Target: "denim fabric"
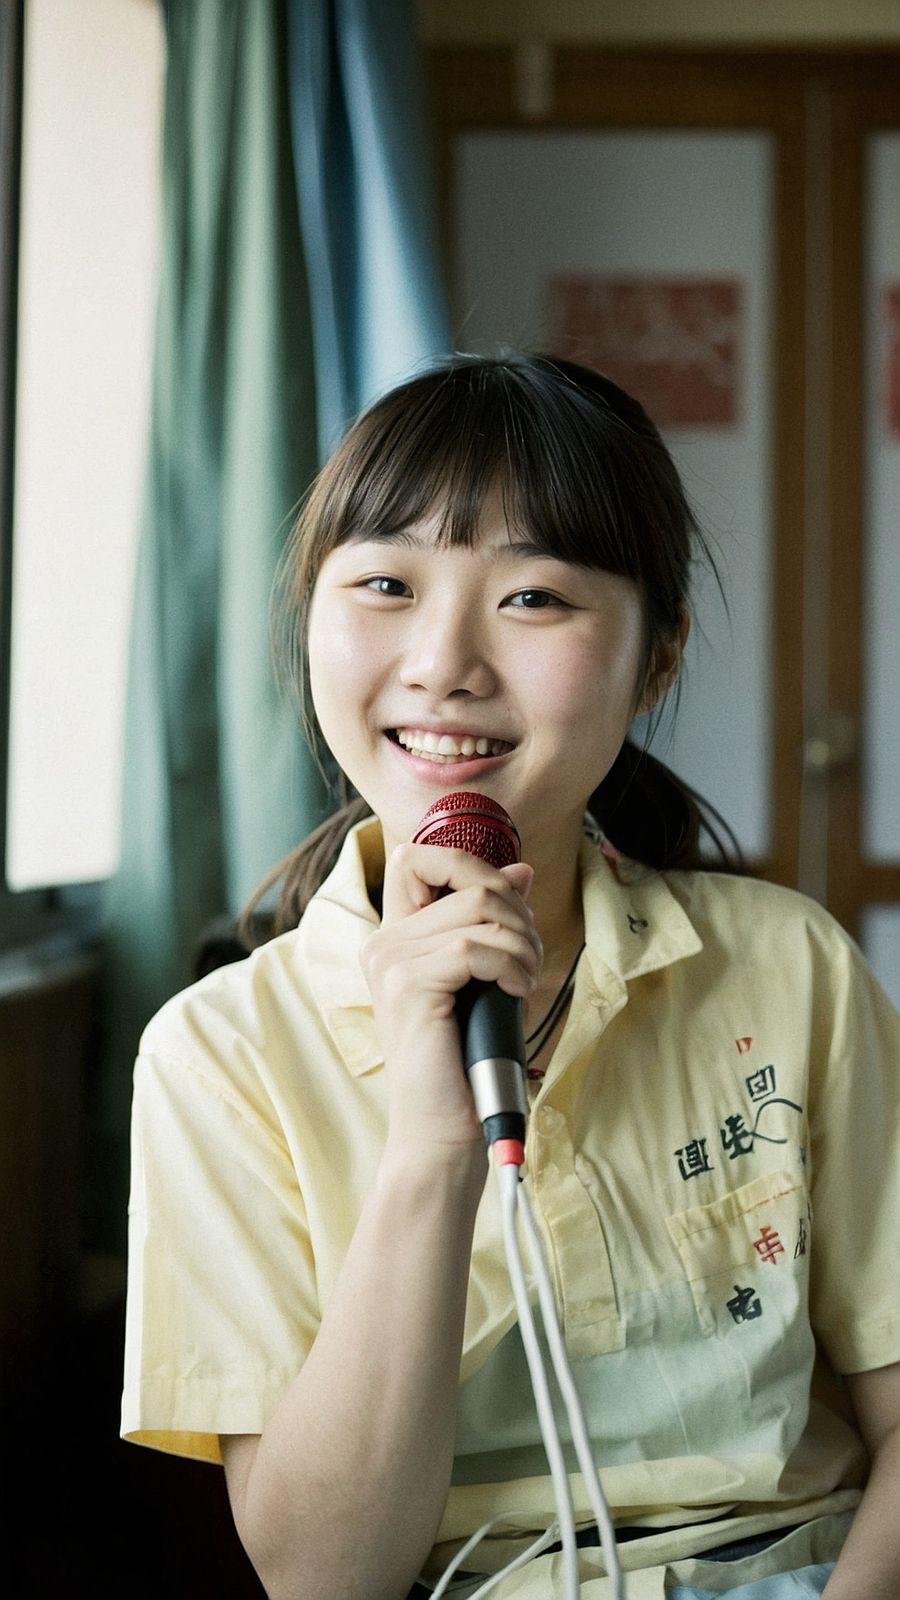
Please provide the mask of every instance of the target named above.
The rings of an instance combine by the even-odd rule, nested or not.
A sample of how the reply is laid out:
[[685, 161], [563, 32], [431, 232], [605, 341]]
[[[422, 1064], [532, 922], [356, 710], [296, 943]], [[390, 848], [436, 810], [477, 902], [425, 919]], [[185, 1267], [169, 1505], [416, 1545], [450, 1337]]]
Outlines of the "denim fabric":
[[823, 1594], [826, 1584], [834, 1568], [834, 1562], [805, 1566], [800, 1569], [751, 1581], [725, 1591], [716, 1591], [680, 1585], [668, 1591], [667, 1600], [815, 1600]]

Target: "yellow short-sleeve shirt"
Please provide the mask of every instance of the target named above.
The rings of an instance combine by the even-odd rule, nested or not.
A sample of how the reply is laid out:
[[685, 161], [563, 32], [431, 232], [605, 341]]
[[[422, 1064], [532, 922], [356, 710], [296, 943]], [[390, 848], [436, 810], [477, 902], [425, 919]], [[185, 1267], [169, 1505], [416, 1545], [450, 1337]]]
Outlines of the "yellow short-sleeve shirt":
[[[647, 1527], [647, 1565], [709, 1547], [703, 1524], [716, 1520], [716, 1542], [853, 1508], [865, 1477], [865, 1457], [838, 1376], [900, 1360], [900, 1021], [853, 943], [820, 907], [791, 891], [723, 874], [657, 872], [608, 858], [586, 839], [581, 856], [586, 940], [567, 1024], [529, 1113], [525, 1176], [555, 1285], [560, 1315], [614, 1519]], [[215, 1462], [221, 1433], [259, 1433], [309, 1351], [377, 1167], [387, 1125], [386, 1074], [357, 953], [378, 919], [366, 888], [382, 874], [380, 828], [371, 820], [349, 835], [337, 865], [296, 929], [175, 996], [146, 1028], [135, 1075], [123, 1436]], [[432, 1565], [438, 1572], [462, 1540], [492, 1516], [505, 1518], [476, 1559], [484, 1572], [502, 1565], [556, 1514], [506, 1273], [498, 1193], [489, 1181], [476, 1226], [460, 1383], [455, 1469]], [[592, 1516], [572, 1455], [573, 1496], [579, 1521]]]

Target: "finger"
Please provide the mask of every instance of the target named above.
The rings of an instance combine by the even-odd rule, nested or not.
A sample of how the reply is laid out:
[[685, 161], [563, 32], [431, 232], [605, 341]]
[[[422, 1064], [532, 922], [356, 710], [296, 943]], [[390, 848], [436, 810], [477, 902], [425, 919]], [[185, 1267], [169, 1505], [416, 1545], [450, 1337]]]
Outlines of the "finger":
[[508, 930], [500, 930], [501, 937], [489, 943], [473, 938], [468, 948], [468, 977], [494, 983], [515, 997], [524, 999], [536, 989], [539, 973], [539, 955], [531, 941], [521, 936], [504, 937]]
[[450, 1012], [455, 995], [472, 977], [495, 983], [513, 995], [533, 994], [540, 969], [540, 955], [527, 932], [492, 923], [478, 926], [464, 926], [446, 933], [430, 933], [404, 942], [403, 948], [379, 946], [374, 935], [365, 948], [364, 966], [368, 981], [395, 1005], [404, 1001], [404, 1014], [410, 1014], [423, 1004], [430, 1009], [437, 997], [444, 997]]
[[395, 848], [386, 864], [383, 895], [383, 919], [385, 923], [395, 921], [427, 906], [443, 894], [480, 884], [489, 887], [502, 894], [508, 889], [508, 882], [503, 872], [465, 851], [441, 846], [404, 844]]
[[513, 886], [526, 902], [534, 882], [534, 869], [526, 863], [520, 862], [508, 865], [500, 869], [502, 874]]
[[530, 909], [519, 893], [502, 878], [500, 890], [483, 883], [444, 894], [427, 905], [393, 921], [386, 914], [377, 937], [378, 943], [389, 937], [392, 948], [414, 949], [421, 941], [442, 941], [480, 929], [505, 929], [527, 940], [538, 960], [542, 958], [542, 946]]

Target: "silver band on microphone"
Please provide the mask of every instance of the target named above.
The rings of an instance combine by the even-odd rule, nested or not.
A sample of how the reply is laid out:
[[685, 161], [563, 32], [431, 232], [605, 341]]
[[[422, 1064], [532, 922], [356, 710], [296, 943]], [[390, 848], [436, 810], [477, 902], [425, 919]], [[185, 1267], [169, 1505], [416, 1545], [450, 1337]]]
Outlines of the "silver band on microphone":
[[475, 1062], [468, 1068], [468, 1077], [478, 1117], [482, 1123], [492, 1116], [512, 1113], [527, 1116], [527, 1102], [523, 1066], [512, 1058], [498, 1057], [488, 1057]]

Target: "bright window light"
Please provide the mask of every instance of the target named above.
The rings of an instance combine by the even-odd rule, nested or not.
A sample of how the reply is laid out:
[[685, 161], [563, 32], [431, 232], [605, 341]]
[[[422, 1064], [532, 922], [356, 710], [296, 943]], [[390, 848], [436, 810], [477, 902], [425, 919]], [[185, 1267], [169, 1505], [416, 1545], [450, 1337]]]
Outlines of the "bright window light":
[[127, 639], [145, 462], [159, 231], [159, 143], [165, 48], [161, 7], [152, 0], [29, 0], [26, 17], [17, 372], [7, 879], [13, 890], [94, 881], [113, 872], [119, 853], [119, 795]]

